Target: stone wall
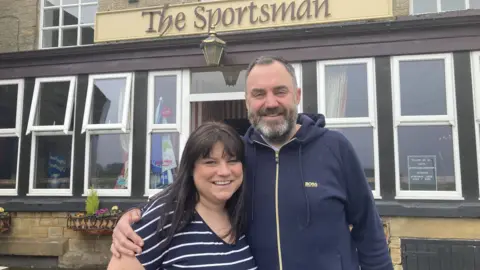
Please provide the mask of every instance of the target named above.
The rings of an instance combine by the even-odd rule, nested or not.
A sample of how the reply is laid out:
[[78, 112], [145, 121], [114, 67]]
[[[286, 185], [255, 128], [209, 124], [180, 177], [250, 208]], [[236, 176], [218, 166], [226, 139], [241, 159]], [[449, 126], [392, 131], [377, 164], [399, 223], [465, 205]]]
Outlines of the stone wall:
[[0, 242], [8, 244], [0, 246], [0, 255], [50, 256], [58, 256], [58, 263], [60, 267], [97, 266], [106, 266], [111, 256], [110, 250], [111, 240], [111, 236], [90, 236], [83, 233], [67, 229], [67, 213], [55, 213], [45, 212], [39, 213], [23, 212], [21, 213], [12, 213], [12, 227], [10, 231], [6, 233], [0, 234]]
[[38, 28], [37, 26], [39, 18], [39, 14], [37, 4], [40, 1], [26, 0], [17, 0], [13, 1], [1, 1], [0, 14], [0, 53], [5, 52], [10, 52], [30, 50], [36, 49], [38, 37]]

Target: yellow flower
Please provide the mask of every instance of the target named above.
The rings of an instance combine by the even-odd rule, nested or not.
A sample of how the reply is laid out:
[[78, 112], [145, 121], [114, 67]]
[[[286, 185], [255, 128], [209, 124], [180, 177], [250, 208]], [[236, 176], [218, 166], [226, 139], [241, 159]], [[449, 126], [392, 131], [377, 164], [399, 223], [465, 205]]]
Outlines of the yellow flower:
[[4, 212], [4, 208], [0, 207], [0, 213], [3, 213]]
[[118, 205], [117, 207], [116, 205], [112, 207], [112, 211], [117, 211], [118, 209]]

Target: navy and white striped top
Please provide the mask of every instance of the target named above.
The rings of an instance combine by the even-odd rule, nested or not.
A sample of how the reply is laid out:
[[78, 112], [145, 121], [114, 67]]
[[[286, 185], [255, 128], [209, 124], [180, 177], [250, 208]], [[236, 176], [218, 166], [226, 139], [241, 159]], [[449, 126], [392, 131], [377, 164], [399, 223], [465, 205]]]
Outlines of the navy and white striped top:
[[[137, 255], [137, 258], [146, 270], [169, 269], [209, 269], [249, 270], [257, 269], [256, 265], [248, 244], [244, 235], [240, 237], [236, 244], [229, 244], [225, 242], [213, 232], [203, 220], [199, 214], [195, 213], [194, 220], [185, 227], [182, 232], [175, 234], [169, 246], [164, 250], [159, 247], [164, 240], [157, 231], [158, 223], [161, 213], [164, 204], [157, 200], [147, 208], [142, 209], [142, 217], [140, 221], [132, 225], [134, 230], [144, 241], [144, 245], [142, 249], [142, 253]], [[163, 229], [169, 228], [168, 223]]]

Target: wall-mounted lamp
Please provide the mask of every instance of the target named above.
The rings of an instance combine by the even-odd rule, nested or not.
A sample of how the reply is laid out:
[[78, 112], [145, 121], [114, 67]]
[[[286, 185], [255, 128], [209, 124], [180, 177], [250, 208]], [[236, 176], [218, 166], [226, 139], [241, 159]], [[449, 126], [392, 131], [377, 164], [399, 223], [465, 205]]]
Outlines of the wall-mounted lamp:
[[206, 62], [208, 66], [218, 66], [223, 56], [225, 47], [226, 47], [226, 42], [219, 38], [217, 36], [213, 26], [212, 26], [208, 37], [202, 41], [200, 46], [203, 52]]

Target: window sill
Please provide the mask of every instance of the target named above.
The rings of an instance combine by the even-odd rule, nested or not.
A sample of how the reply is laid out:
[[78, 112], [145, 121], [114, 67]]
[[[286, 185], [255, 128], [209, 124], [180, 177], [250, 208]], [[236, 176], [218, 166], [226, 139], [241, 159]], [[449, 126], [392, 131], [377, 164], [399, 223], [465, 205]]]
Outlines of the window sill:
[[33, 196], [56, 196], [54, 197], [62, 196], [66, 196], [70, 197], [73, 195], [71, 190], [32, 190], [27, 194], [25, 195], [30, 197]]

